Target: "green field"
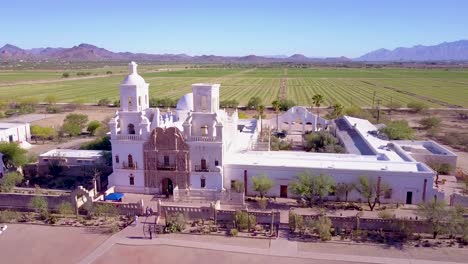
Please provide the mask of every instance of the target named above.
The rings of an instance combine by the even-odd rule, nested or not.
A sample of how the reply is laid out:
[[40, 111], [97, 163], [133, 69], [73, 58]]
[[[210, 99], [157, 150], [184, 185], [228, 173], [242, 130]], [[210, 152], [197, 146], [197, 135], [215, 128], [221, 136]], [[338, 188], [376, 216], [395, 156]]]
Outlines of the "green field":
[[[327, 105], [338, 102], [344, 105], [368, 106], [372, 105], [373, 96], [375, 91], [376, 99], [381, 99], [383, 105], [393, 101], [399, 102], [403, 105], [411, 101], [423, 101], [431, 107], [446, 107], [450, 105], [468, 107], [468, 70], [448, 69], [417, 69], [395, 68], [370, 69], [362, 68], [284, 68], [280, 67], [262, 68], [227, 68], [219, 67], [203, 69], [193, 69], [175, 68], [170, 71], [160, 72], [150, 72], [165, 66], [154, 66], [148, 65], [142, 67], [142, 75], [150, 85], [150, 94], [154, 97], [169, 97], [175, 99], [191, 91], [191, 83], [204, 82], [214, 82], [221, 83], [221, 100], [236, 99], [244, 106], [251, 96], [260, 96], [266, 105], [270, 105], [273, 100], [280, 96], [280, 85], [283, 78], [286, 82], [286, 96], [300, 105], [310, 105], [312, 96], [316, 93], [323, 94]], [[29, 96], [35, 96], [40, 100], [49, 94], [54, 94], [63, 102], [68, 102], [80, 99], [90, 103], [94, 103], [103, 98], [114, 100], [118, 98], [118, 84], [123, 80], [126, 67], [110, 67], [114, 74], [109, 77], [78, 80], [70, 80], [60, 81], [63, 71], [0, 71], [0, 84], [12, 83], [22, 81], [46, 80], [57, 79], [57, 82], [0, 86], [0, 99], [9, 100]], [[106, 68], [99, 69], [85, 70], [96, 74], [105, 74]], [[71, 71], [71, 77], [76, 77], [72, 74], [78, 71]]]

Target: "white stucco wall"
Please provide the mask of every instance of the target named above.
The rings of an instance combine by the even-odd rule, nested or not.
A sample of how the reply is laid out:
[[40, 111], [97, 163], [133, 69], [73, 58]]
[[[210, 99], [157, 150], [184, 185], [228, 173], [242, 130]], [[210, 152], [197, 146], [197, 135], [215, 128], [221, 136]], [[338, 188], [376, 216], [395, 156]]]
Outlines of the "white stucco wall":
[[[411, 173], [384, 171], [348, 170], [326, 169], [315, 169], [311, 170], [304, 168], [286, 167], [257, 166], [225, 165], [224, 172], [226, 184], [230, 185], [231, 180], [238, 180], [244, 182], [244, 170], [247, 170], [247, 179], [248, 195], [254, 195], [259, 194], [253, 191], [252, 177], [265, 174], [274, 181], [274, 186], [266, 195], [280, 197], [280, 185], [288, 185], [294, 181], [298, 174], [306, 170], [310, 170], [314, 175], [323, 174], [331, 175], [337, 183], [357, 183], [359, 176], [365, 176], [375, 178], [375, 181], [381, 175], [381, 182], [387, 184], [392, 190], [392, 195], [391, 199], [382, 199], [382, 202], [394, 202], [405, 203], [407, 192], [413, 192], [412, 204], [422, 202], [424, 180], [427, 179], [426, 192], [426, 200], [435, 194], [432, 190], [432, 174], [428, 173]], [[349, 194], [349, 199], [356, 200], [362, 197], [355, 191]], [[294, 197], [294, 195], [288, 190], [288, 197]]]

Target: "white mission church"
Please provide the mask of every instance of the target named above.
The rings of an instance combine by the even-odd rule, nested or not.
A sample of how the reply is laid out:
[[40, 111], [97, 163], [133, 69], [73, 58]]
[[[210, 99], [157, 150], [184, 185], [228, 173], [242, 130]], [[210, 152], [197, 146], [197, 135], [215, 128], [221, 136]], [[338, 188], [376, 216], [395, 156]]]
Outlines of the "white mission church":
[[[110, 122], [113, 162], [113, 172], [109, 177], [109, 186], [115, 186], [116, 191], [152, 194], [171, 194], [176, 190], [196, 190], [200, 193], [207, 192], [225, 192], [231, 189], [231, 184], [235, 180], [244, 182], [246, 194], [254, 195], [251, 177], [264, 174], [274, 180], [275, 185], [267, 195], [278, 197], [290, 197], [294, 195], [288, 191], [288, 186], [299, 173], [306, 171], [331, 175], [337, 183], [355, 183], [360, 176], [372, 177], [376, 180], [385, 182], [391, 189], [381, 202], [420, 203], [435, 196], [443, 200], [448, 195], [437, 190], [434, 183], [435, 173], [424, 162], [430, 160], [442, 161], [454, 165], [457, 157], [453, 153], [432, 141], [390, 141], [379, 138], [372, 132], [378, 129], [366, 120], [346, 116], [338, 120], [330, 121], [315, 116], [304, 107], [294, 107], [278, 118], [286, 127], [293, 122], [312, 125], [314, 130], [330, 127], [335, 128], [348, 153], [344, 154], [311, 153], [299, 151], [252, 151], [252, 144], [257, 141], [259, 126], [257, 120], [238, 119], [237, 111], [230, 113], [219, 108], [219, 84], [192, 84], [192, 93], [184, 95], [178, 102], [175, 112], [171, 112], [149, 107], [149, 86], [137, 71], [137, 64], [132, 61], [129, 65], [129, 74], [120, 85], [120, 109]], [[349, 199], [356, 199], [360, 197], [357, 193], [351, 193]]]

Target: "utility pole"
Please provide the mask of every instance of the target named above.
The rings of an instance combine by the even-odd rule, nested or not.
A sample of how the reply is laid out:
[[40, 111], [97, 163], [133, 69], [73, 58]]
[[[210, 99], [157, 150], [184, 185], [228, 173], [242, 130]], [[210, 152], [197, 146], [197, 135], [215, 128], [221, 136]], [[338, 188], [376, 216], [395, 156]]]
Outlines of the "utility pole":
[[377, 123], [379, 123], [380, 115], [380, 109], [381, 99], [378, 99], [377, 102]]
[[374, 107], [375, 99], [376, 95], [376, 91], [373, 92], [372, 105], [372, 110]]

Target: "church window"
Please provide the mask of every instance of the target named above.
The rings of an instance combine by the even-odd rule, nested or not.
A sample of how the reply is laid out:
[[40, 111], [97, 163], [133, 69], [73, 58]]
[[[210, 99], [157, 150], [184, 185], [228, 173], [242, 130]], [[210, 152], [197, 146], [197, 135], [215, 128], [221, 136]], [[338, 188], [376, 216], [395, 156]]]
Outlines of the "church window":
[[201, 135], [204, 136], [208, 136], [208, 127], [209, 126], [205, 125], [201, 127]]
[[128, 97], [128, 107], [129, 109], [132, 108], [132, 97]]
[[129, 183], [130, 185], [134, 185], [134, 178], [133, 174], [130, 174], [129, 179]]
[[206, 161], [205, 159], [201, 159], [201, 170], [203, 171], [207, 170], [207, 166]]
[[206, 112], [207, 108], [207, 98], [206, 96], [202, 96], [201, 99], [201, 104], [202, 112]]
[[141, 106], [141, 96], [138, 96], [138, 106]]
[[200, 184], [201, 188], [205, 188], [206, 186], [206, 180], [203, 176], [200, 180], [201, 180]]
[[129, 124], [128, 127], [128, 134], [135, 134], [135, 128], [133, 124]]
[[164, 164], [165, 166], [169, 166], [169, 156], [164, 156]]
[[115, 162], [118, 163], [119, 163], [119, 155], [115, 155]]
[[133, 157], [130, 153], [128, 156], [128, 167], [131, 168], [134, 166], [133, 159]]
[[215, 166], [219, 166], [219, 161], [217, 160], [215, 160]]

